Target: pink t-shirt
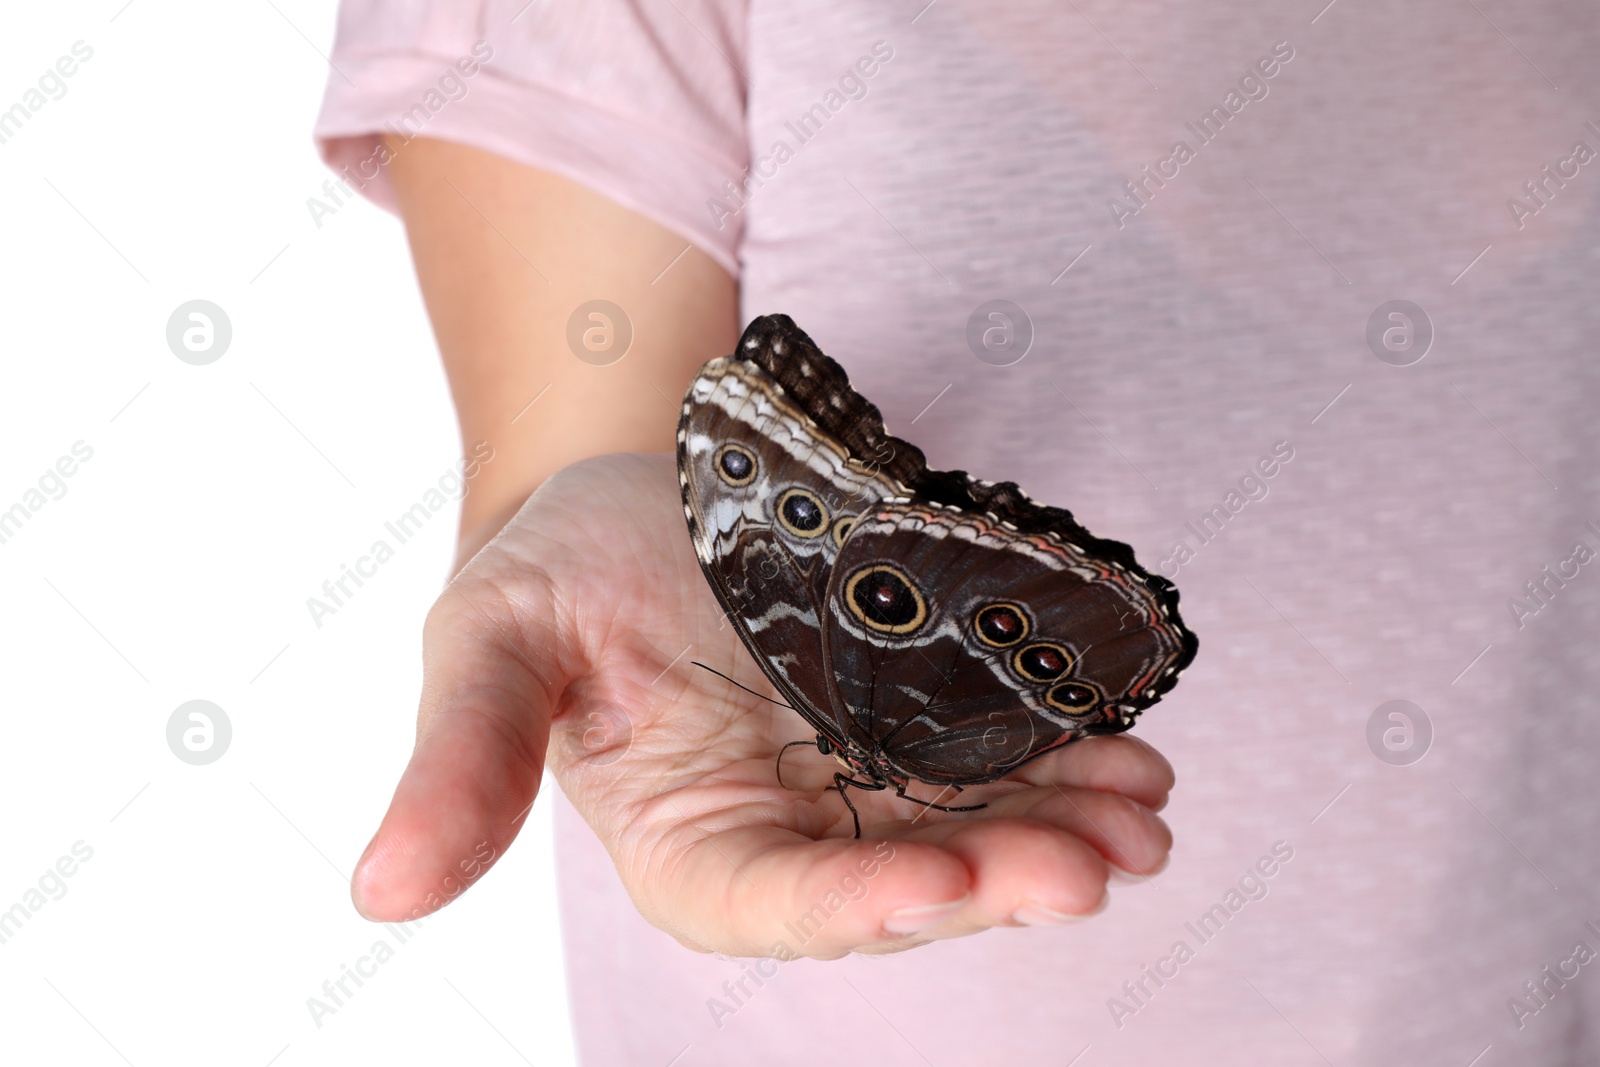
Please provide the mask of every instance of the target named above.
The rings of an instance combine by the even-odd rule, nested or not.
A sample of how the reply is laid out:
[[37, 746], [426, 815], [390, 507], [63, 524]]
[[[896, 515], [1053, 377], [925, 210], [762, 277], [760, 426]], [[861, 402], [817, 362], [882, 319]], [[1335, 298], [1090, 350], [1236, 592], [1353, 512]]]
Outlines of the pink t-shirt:
[[[1591, 1064], [1600, 1062], [1600, 993], [1596, 770], [1600, 757], [1600, 361], [1600, 112], [1595, 81], [1600, 12], [1556, 0], [1451, 4], [1093, 2], [596, 0], [580, 3], [344, 0], [320, 136], [327, 160], [391, 203], [374, 136], [384, 128], [465, 142], [571, 177], [679, 232], [740, 277], [744, 314], [790, 313], [935, 464], [1017, 481], [1176, 579], [1202, 650], [1180, 686], [1137, 727], [1177, 768], [1172, 867], [1150, 884], [1117, 889], [1105, 915], [1061, 929], [1002, 930], [889, 958], [760, 965], [694, 955], [637, 917], [598, 843], [563, 804], [560, 845], [573, 1006], [587, 1064], [818, 1064]], [[969, 320], [989, 301], [1010, 301], [1011, 349], [969, 344]]]

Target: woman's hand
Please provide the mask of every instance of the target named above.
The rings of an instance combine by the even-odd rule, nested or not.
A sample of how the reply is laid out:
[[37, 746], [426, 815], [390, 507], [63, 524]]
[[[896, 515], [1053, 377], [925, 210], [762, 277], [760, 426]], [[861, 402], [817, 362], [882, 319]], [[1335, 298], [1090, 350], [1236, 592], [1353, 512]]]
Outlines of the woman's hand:
[[[850, 791], [864, 834], [856, 841], [849, 811], [831, 785], [836, 762], [802, 747], [786, 754], [782, 786], [775, 765], [783, 743], [815, 737], [801, 717], [694, 665], [696, 660], [776, 698], [719, 608], [694, 558], [669, 455], [614, 455], [577, 462], [546, 481], [507, 526], [452, 580], [430, 613], [424, 637], [425, 673], [415, 750], [377, 835], [358, 865], [352, 891], [362, 913], [382, 921], [413, 917], [438, 906], [437, 888], [475, 856], [504, 854], [536, 794], [545, 763], [609, 851], [634, 902], [649, 920], [691, 948], [740, 955], [837, 957], [852, 951], [881, 952], [1001, 926], [1054, 924], [1094, 913], [1104, 904], [1109, 874], [1150, 874], [1163, 867], [1172, 838], [1158, 815], [1173, 781], [1171, 767], [1153, 748], [1127, 735], [1081, 741], [1034, 761], [1005, 782], [964, 792], [956, 803], [988, 802], [987, 809], [962, 815], [927, 811], [889, 792]], [[822, 928], [799, 947], [785, 927], [809, 917]]]

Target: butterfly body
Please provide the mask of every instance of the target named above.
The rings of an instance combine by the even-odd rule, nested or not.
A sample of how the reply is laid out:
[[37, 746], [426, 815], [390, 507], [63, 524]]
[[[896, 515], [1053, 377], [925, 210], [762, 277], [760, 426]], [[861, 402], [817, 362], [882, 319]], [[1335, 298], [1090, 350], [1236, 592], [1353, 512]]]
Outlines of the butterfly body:
[[849, 386], [847, 375], [784, 315], [754, 319], [734, 355], [706, 363], [688, 390], [678, 433], [678, 460], [685, 512], [698, 560], [731, 622], [773, 685], [817, 731], [817, 747], [846, 765], [835, 785], [905, 792], [914, 780], [950, 790], [998, 780], [1027, 761], [1081, 737], [1120, 732], [1173, 685], [1198, 644], [1179, 618], [1175, 588], [1138, 567], [1128, 546], [1089, 535], [1065, 510], [1034, 503], [1012, 483], [987, 483], [954, 471], [931, 470], [917, 447], [886, 433], [878, 410]]

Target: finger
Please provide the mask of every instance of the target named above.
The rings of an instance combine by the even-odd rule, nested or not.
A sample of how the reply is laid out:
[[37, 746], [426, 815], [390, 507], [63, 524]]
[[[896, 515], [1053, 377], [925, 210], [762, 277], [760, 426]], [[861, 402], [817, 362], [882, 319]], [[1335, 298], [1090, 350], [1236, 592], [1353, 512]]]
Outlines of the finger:
[[878, 946], [876, 951], [894, 950], [924, 941], [965, 936], [997, 926], [1057, 926], [1096, 914], [1108, 904], [1107, 888], [1124, 870], [1146, 876], [1164, 868], [1172, 839], [1170, 831], [1154, 812], [1119, 794], [1053, 786], [1023, 790], [991, 800], [982, 818], [951, 818], [915, 832], [916, 840], [938, 844], [963, 861], [971, 871], [973, 890], [970, 902], [943, 923], [910, 940]]
[[1064, 924], [1095, 914], [1106, 905], [1108, 868], [1105, 859], [1089, 842], [1050, 823], [1029, 818], [993, 817], [967, 820], [952, 819], [916, 832], [917, 841], [938, 845], [949, 855], [960, 860], [970, 873], [972, 888], [969, 902], [945, 922], [921, 933], [922, 939], [942, 939], [963, 936], [997, 926], [1039, 926]]
[[972, 883], [965, 863], [940, 847], [912, 841], [828, 839], [814, 841], [775, 828], [747, 828], [701, 837], [685, 851], [672, 883], [674, 891], [655, 905], [677, 918], [680, 936], [729, 954], [834, 959], [865, 946], [913, 936], [942, 923], [968, 904]]
[[1173, 839], [1169, 826], [1149, 808], [1120, 794], [1085, 788], [1050, 786], [1014, 792], [991, 802], [985, 814], [991, 817], [1018, 817], [1039, 821], [1070, 834], [1092, 846], [1111, 866], [1133, 875], [1149, 877], [1165, 867]]
[[1076, 786], [1121, 794], [1153, 810], [1163, 807], [1175, 782], [1174, 769], [1162, 754], [1142, 739], [1125, 734], [1116, 736], [1094, 737], [1066, 745], [1024, 765], [1012, 777], [1030, 784]]
[[424, 916], [451, 901], [494, 863], [514, 839], [538, 789], [548, 732], [548, 681], [553, 672], [553, 657], [525, 649], [512, 607], [541, 604], [537, 590], [518, 590], [515, 598], [484, 582], [458, 578], [430, 612], [424, 635], [424, 679], [416, 745], [381, 824], [352, 878], [352, 896], [358, 910], [368, 918], [386, 921]]

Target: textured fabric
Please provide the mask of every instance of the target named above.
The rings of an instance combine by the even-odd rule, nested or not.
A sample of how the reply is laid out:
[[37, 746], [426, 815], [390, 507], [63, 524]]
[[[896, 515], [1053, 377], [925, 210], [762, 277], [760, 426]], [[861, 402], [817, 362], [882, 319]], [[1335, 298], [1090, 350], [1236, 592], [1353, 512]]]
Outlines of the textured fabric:
[[[496, 51], [469, 95], [437, 114], [429, 130], [570, 175], [663, 222], [740, 272], [745, 314], [790, 313], [935, 464], [1017, 481], [1176, 579], [1201, 652], [1182, 684], [1137, 727], [1177, 767], [1171, 868], [1150, 884], [1116, 889], [1106, 914], [1062, 930], [1002, 930], [889, 958], [763, 965], [693, 956], [636, 916], [597, 842], [563, 804], [561, 844], [573, 1000], [584, 1061], [594, 1064], [1066, 1064], [1596, 1064], [1600, 907], [1595, 895], [1600, 607], [1600, 374], [1593, 352], [1600, 315], [1600, 107], [1593, 106], [1600, 13], [1576, 1], [1281, 6], [1263, 0], [979, 3], [601, 2], [505, 6], [346, 0], [328, 102], [318, 130], [337, 164], [479, 37]], [[981, 362], [968, 342], [969, 316], [991, 299], [1019, 304], [1031, 322], [1031, 349], [1010, 367]], [[735, 196], [749, 161], [760, 180]], [[1423, 710], [1390, 719], [1396, 699]]]
[[[488, 0], [480, 3], [353, 0], [341, 4], [330, 80], [316, 132], [324, 157], [353, 188], [392, 210], [395, 205], [380, 138], [385, 132], [403, 139], [420, 135], [468, 144], [580, 181], [635, 211], [682, 232], [730, 271], [737, 271], [738, 224], [717, 228], [693, 194], [740, 173], [746, 163], [744, 77], [722, 57], [742, 55], [746, 28], [743, 5], [705, 0], [625, 0], [561, 5], [542, 0]], [[683, 211], [687, 190], [698, 211]]]

